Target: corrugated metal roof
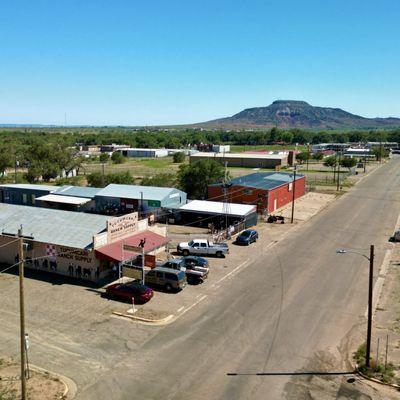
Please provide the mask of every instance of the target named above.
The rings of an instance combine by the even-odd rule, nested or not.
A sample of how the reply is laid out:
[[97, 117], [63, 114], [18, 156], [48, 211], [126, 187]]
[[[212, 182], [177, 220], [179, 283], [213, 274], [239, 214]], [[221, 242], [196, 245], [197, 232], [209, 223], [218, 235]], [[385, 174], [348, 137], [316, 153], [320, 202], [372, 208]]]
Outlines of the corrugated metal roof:
[[[293, 173], [269, 172], [258, 172], [251, 174], [242, 176], [231, 180], [231, 184], [255, 188], [269, 190], [287, 183], [293, 182]], [[304, 175], [300, 174], [296, 174], [296, 180], [304, 177]]]
[[143, 200], [158, 200], [160, 201], [178, 189], [173, 188], [153, 187], [149, 186], [127, 185], [111, 184], [98, 192], [96, 196], [105, 197], [110, 197], [132, 199], [141, 199], [141, 193], [143, 193]]
[[54, 194], [67, 196], [82, 197], [93, 199], [96, 194], [102, 190], [102, 188], [87, 187], [75, 186], [61, 186]]
[[1, 184], [0, 187], [11, 188], [22, 189], [35, 190], [39, 190], [48, 191], [52, 192], [58, 189], [58, 187], [53, 185], [49, 185], [31, 184]]
[[58, 203], [66, 204], [79, 205], [84, 204], [91, 201], [89, 200], [91, 199], [80, 197], [70, 196], [66, 196], [55, 194], [46, 194], [48, 195], [41, 196], [36, 198], [35, 201], [42, 201]]
[[22, 223], [24, 235], [32, 235], [35, 241], [79, 248], [86, 248], [92, 244], [92, 236], [106, 229], [106, 222], [109, 217], [99, 215], [49, 209], [44, 208], [5, 204], [0, 203], [0, 232], [16, 234]]
[[239, 204], [235, 203], [228, 203], [227, 207], [223, 202], [219, 202], [200, 200], [194, 200], [182, 206], [181, 205], [180, 210], [194, 212], [205, 213], [209, 213], [219, 215], [223, 215], [227, 214], [233, 216], [237, 216], [242, 217], [248, 215], [249, 213], [256, 212], [256, 206], [254, 205]]

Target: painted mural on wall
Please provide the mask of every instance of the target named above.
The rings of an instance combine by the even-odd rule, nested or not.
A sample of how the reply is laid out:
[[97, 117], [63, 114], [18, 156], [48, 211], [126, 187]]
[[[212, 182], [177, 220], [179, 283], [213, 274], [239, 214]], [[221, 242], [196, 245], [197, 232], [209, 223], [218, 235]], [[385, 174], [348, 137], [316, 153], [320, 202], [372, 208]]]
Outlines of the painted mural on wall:
[[108, 272], [100, 267], [99, 261], [95, 258], [93, 252], [88, 250], [50, 244], [45, 244], [37, 243], [34, 247], [28, 254], [29, 254], [26, 260], [26, 266], [36, 269], [58, 273], [72, 277], [91, 280], [96, 280], [103, 276]]

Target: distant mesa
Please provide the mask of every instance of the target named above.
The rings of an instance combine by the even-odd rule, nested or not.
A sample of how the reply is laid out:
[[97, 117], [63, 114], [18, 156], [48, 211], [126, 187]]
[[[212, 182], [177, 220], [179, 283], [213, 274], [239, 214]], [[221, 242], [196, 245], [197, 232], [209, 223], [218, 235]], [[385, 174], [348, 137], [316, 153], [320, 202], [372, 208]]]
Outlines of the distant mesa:
[[339, 108], [321, 107], [313, 106], [304, 101], [290, 100], [277, 100], [268, 106], [251, 108], [246, 109], [230, 117], [214, 120], [194, 125], [206, 128], [240, 129], [243, 128], [266, 128], [277, 127], [286, 129], [290, 128], [311, 129], [365, 129], [388, 128], [400, 127], [400, 118], [367, 118], [349, 113]]

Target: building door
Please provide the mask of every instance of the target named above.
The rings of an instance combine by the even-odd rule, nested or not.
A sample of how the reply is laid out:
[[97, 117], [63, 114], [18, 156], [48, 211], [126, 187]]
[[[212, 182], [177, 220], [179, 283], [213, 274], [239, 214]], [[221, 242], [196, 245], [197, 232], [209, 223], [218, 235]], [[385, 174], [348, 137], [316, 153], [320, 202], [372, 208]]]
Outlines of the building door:
[[274, 212], [277, 208], [277, 200], [275, 197], [273, 205], [273, 210]]

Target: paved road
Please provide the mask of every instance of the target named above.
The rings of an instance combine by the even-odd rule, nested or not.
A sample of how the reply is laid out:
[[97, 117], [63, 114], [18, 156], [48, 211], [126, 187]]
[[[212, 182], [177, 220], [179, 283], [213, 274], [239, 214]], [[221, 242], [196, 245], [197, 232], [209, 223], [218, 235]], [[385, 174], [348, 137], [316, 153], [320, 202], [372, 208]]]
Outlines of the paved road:
[[[287, 373], [299, 371], [345, 371], [351, 368], [347, 356], [359, 332], [364, 332], [368, 268], [366, 260], [354, 254], [336, 255], [336, 248], [347, 247], [367, 252], [370, 243], [376, 244], [378, 265], [382, 260], [400, 210], [400, 157], [371, 174], [349, 193], [333, 204], [326, 210], [272, 248], [260, 252], [255, 260], [218, 292], [173, 324], [164, 328], [141, 345], [132, 349], [126, 358], [116, 364], [113, 370], [98, 376], [97, 383], [87, 386], [80, 394], [79, 399], [129, 399], [133, 398], [152, 399], [278, 399], [329, 398], [380, 399], [379, 395], [361, 383], [350, 385], [344, 377], [292, 376], [254, 376], [257, 372]], [[230, 372], [249, 374], [241, 376], [226, 376]]]

